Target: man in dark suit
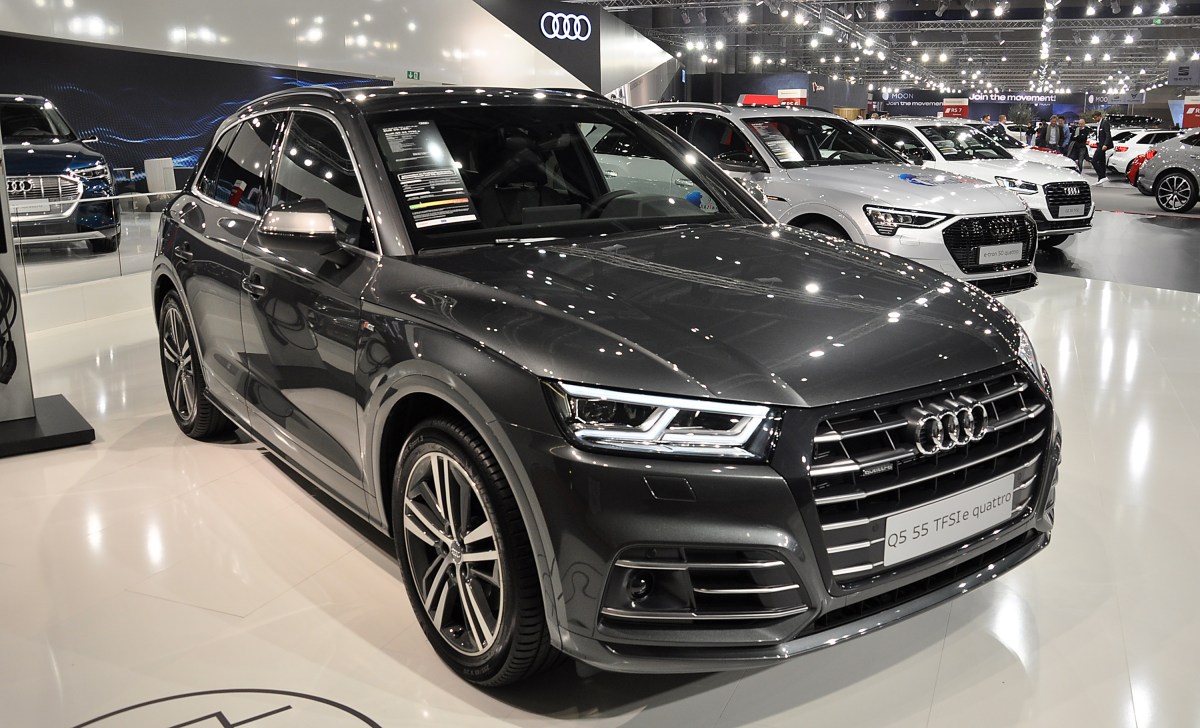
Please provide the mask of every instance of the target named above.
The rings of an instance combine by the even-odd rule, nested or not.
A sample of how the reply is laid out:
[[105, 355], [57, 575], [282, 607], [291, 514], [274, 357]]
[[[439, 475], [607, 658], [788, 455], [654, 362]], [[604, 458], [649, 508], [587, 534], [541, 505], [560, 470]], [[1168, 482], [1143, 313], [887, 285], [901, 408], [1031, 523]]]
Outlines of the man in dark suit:
[[1101, 184], [1105, 182], [1107, 177], [1107, 152], [1113, 145], [1110, 122], [1101, 111], [1095, 111], [1092, 116], [1093, 122], [1097, 124], [1096, 140], [1097, 144], [1092, 161], [1098, 179], [1096, 184]]

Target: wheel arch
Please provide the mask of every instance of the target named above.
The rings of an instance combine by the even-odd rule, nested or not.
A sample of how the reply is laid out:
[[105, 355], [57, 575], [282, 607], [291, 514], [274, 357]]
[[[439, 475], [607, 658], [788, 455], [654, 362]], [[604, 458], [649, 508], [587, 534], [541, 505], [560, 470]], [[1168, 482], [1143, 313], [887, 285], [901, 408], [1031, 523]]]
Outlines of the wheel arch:
[[856, 243], [866, 244], [857, 224], [847, 215], [839, 210], [823, 206], [818, 208], [807, 206], [801, 206], [788, 211], [780, 220], [786, 220], [789, 226], [802, 227], [805, 223], [817, 221], [824, 222], [837, 226], [846, 234], [847, 238]]
[[467, 382], [453, 372], [429, 361], [410, 360], [393, 368], [384, 379], [386, 386], [372, 395], [365, 420], [369, 426], [364, 439], [364, 454], [373, 493], [384, 530], [393, 535], [395, 527], [391, 511], [392, 485], [397, 459], [416, 424], [432, 416], [449, 415], [460, 419], [475, 431], [492, 453], [511, 488], [528, 535], [541, 588], [545, 614], [552, 643], [557, 650], [563, 648], [566, 619], [557, 565], [542, 511], [532, 484], [514, 445], [501, 428], [492, 426], [500, 419]]

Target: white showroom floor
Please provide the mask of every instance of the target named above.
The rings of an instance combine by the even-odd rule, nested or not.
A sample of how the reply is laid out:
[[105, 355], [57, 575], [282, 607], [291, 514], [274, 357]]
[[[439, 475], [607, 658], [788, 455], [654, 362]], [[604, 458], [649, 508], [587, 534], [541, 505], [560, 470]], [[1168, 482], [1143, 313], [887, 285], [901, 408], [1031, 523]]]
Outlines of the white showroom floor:
[[[580, 717], [597, 726], [1088, 726], [1194, 727], [1200, 724], [1200, 617], [1197, 457], [1200, 452], [1200, 295], [1045, 274], [1037, 289], [1005, 299], [1030, 331], [1054, 382], [1066, 445], [1053, 542], [1042, 554], [988, 586], [892, 628], [763, 671], [694, 676], [578, 675], [571, 665], [519, 689], [484, 693], [456, 680], [437, 660], [416, 625], [389, 553], [345, 523], [247, 443], [201, 444], [177, 432], [162, 394], [151, 313], [145, 310], [33, 335], [31, 349], [38, 393], [63, 392], [96, 426], [99, 440], [91, 446], [0, 461], [0, 724], [7, 726], [73, 726], [135, 704], [195, 691], [250, 689], [295, 691], [348, 706], [381, 726], [541, 725]], [[272, 704], [261, 693], [258, 700], [224, 707], [228, 724]], [[163, 726], [185, 722], [176, 717], [112, 720], [96, 725]], [[332, 722], [296, 722], [283, 713], [253, 725], [336, 725]]]

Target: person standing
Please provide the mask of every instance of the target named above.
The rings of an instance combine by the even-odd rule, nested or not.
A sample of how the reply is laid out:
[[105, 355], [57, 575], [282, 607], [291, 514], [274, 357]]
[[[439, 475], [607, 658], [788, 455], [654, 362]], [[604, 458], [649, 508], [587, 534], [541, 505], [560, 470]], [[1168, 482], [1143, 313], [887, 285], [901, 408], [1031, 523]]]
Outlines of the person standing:
[[1043, 144], [1040, 145], [1051, 150], [1057, 150], [1061, 144], [1061, 128], [1058, 124], [1058, 117], [1052, 114], [1047, 125]]
[[1101, 111], [1095, 111], [1092, 116], [1093, 122], [1097, 124], [1096, 138], [1097, 144], [1092, 160], [1093, 168], [1097, 175], [1097, 184], [1103, 184], [1107, 178], [1107, 151], [1112, 148], [1111, 126], [1107, 117]]
[[1084, 161], [1087, 157], [1088, 149], [1087, 145], [1088, 129], [1084, 117], [1079, 117], [1065, 154], [1075, 163], [1077, 172], [1082, 174], [1084, 165]]
[[1059, 117], [1059, 125], [1061, 137], [1059, 147], [1055, 150], [1069, 157], [1067, 152], [1074, 135], [1071, 125], [1065, 121], [1065, 117]]

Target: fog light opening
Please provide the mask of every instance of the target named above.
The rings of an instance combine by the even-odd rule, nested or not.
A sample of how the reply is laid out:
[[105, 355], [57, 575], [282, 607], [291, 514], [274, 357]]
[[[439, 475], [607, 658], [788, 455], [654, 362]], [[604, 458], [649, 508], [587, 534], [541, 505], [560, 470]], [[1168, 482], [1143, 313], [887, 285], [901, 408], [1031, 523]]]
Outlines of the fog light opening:
[[645, 600], [652, 593], [654, 586], [654, 578], [651, 573], [642, 571], [633, 571], [628, 576], [626, 582], [626, 588], [627, 594], [630, 600], [635, 603]]

